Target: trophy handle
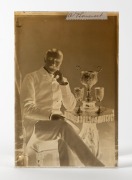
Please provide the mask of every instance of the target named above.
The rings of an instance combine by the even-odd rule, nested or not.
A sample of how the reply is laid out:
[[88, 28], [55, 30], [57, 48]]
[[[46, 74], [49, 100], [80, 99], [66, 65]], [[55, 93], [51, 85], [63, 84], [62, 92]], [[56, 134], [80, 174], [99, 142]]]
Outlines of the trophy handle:
[[100, 65], [99, 67], [98, 65], [97, 70], [98, 73], [102, 71], [102, 67]]

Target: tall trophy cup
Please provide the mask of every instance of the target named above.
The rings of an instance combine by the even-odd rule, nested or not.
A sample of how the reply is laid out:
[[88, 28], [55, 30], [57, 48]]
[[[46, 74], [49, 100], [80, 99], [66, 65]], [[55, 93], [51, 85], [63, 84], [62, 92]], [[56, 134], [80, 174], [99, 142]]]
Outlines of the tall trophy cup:
[[103, 69], [99, 66], [97, 71], [82, 71], [81, 74], [81, 82], [85, 87], [87, 92], [85, 101], [81, 102], [83, 103], [83, 108], [85, 111], [92, 112], [96, 112], [98, 109], [99, 108], [95, 106], [96, 101], [93, 101], [93, 98], [91, 94], [91, 90], [93, 86], [97, 83], [98, 79], [98, 73]]

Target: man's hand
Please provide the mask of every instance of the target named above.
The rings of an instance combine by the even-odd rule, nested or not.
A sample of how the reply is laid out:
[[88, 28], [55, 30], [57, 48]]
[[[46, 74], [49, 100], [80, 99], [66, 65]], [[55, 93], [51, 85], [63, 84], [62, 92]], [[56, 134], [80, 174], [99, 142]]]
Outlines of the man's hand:
[[54, 121], [59, 120], [64, 120], [64, 117], [58, 114], [54, 114], [50, 116], [52, 117], [50, 119]]
[[56, 78], [57, 82], [61, 85], [67, 85], [68, 83], [69, 82], [64, 82], [63, 76], [61, 72], [57, 70], [54, 74], [54, 78]]

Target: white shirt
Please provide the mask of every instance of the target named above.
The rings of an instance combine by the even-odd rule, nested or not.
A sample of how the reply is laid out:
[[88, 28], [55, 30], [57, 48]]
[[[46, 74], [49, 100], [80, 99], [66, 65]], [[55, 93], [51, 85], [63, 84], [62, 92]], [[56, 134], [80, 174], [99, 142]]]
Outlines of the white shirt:
[[[75, 108], [76, 104], [76, 100], [70, 89], [69, 84], [65, 85], [59, 85], [59, 84], [56, 80], [52, 74], [50, 74], [42, 67], [37, 71], [30, 73], [26, 75], [23, 81], [20, 95], [21, 99], [21, 103], [22, 115], [23, 119], [38, 120], [49, 120], [49, 116], [53, 113], [58, 114], [62, 114], [61, 109], [62, 104], [68, 110], [72, 110]], [[67, 81], [65, 77], [64, 79], [66, 81]]]

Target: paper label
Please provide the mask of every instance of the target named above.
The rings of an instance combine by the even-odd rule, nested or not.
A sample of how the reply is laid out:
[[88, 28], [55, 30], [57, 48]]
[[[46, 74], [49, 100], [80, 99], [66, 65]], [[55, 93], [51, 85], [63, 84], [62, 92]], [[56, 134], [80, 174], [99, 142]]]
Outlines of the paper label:
[[107, 13], [105, 12], [69, 12], [67, 15], [66, 20], [107, 20]]

